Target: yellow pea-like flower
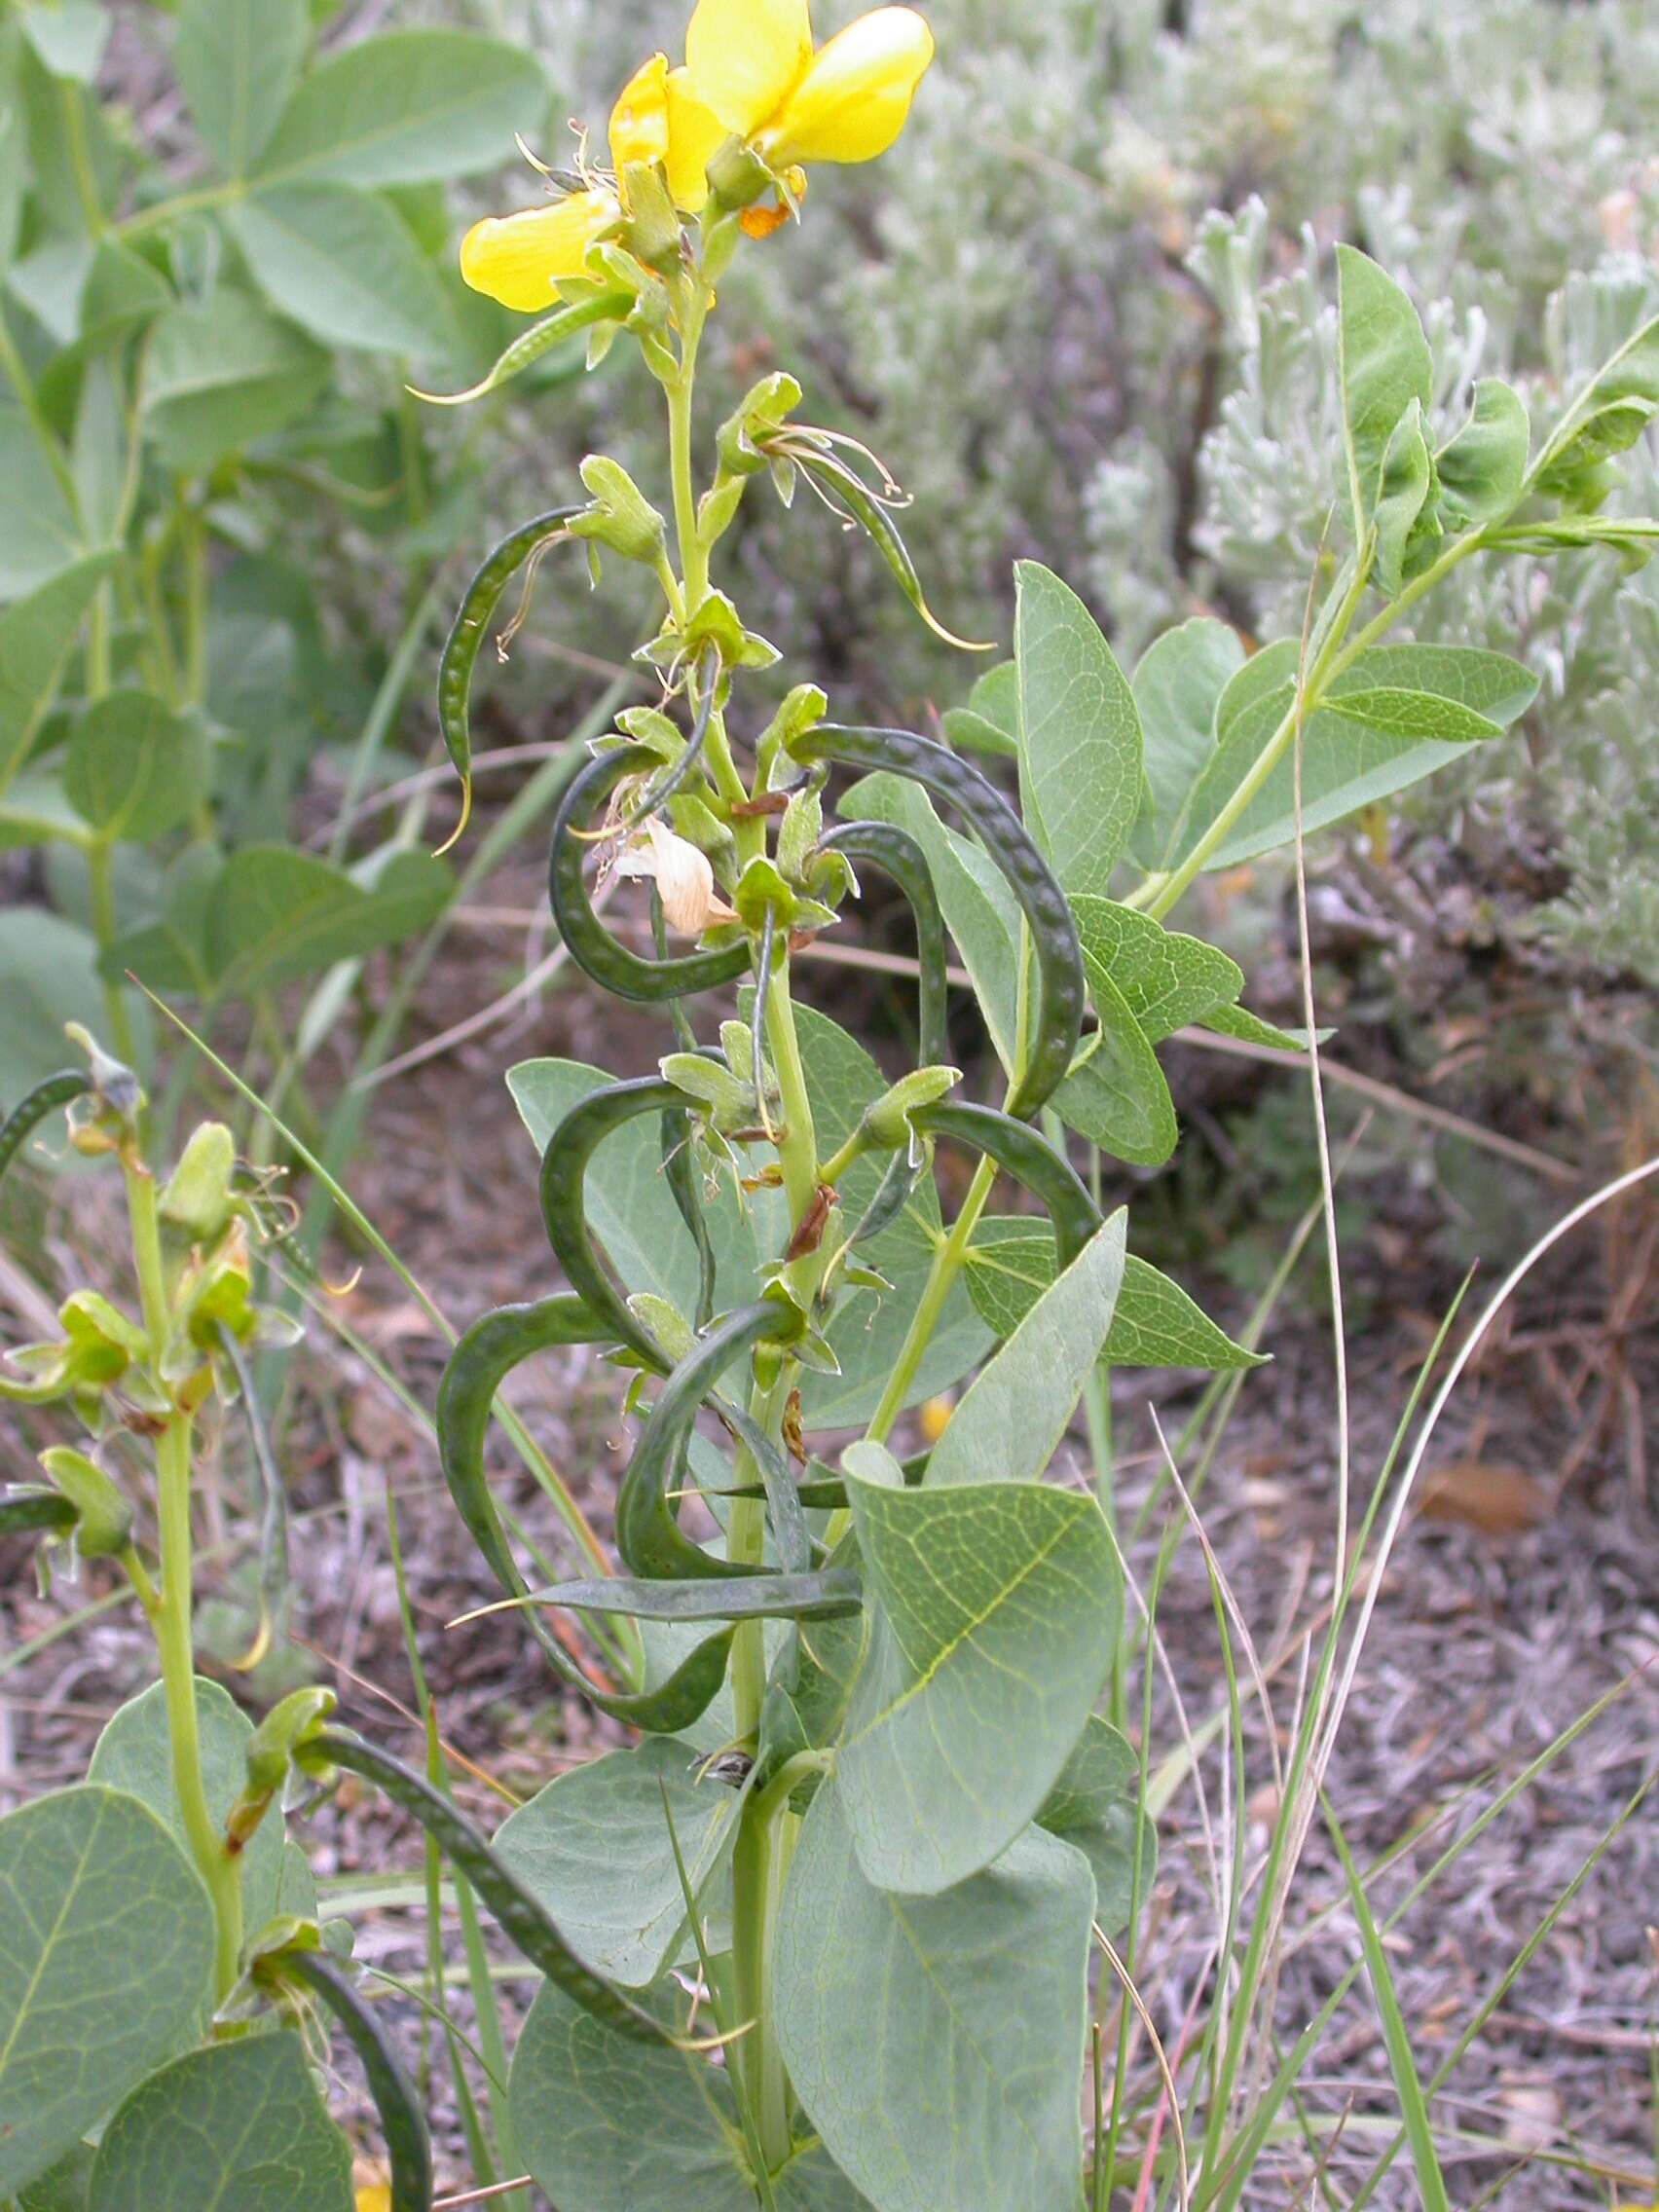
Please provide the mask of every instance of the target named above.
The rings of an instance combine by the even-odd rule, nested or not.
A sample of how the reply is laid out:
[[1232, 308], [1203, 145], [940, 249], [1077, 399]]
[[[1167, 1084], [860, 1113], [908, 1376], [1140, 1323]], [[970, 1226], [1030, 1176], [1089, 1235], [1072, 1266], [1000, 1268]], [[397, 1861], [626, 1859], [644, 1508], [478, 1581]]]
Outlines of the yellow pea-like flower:
[[778, 171], [810, 163], [859, 163], [886, 153], [903, 129], [918, 85], [935, 55], [934, 38], [925, 18], [908, 6], [881, 7], [860, 18], [815, 52], [807, 0], [700, 0], [687, 32], [687, 67], [692, 92], [722, 124], [745, 139]]
[[727, 128], [695, 94], [687, 68], [670, 69], [666, 55], [657, 54], [642, 66], [622, 92], [611, 114], [608, 136], [612, 161], [619, 177], [630, 164], [661, 161], [675, 204], [687, 213], [698, 213], [708, 199], [707, 168], [709, 161], [729, 134]]
[[467, 285], [519, 312], [543, 312], [557, 299], [559, 282], [583, 276], [587, 249], [621, 219], [621, 205], [614, 192], [597, 187], [502, 218], [486, 218], [469, 229], [461, 248], [461, 272]]

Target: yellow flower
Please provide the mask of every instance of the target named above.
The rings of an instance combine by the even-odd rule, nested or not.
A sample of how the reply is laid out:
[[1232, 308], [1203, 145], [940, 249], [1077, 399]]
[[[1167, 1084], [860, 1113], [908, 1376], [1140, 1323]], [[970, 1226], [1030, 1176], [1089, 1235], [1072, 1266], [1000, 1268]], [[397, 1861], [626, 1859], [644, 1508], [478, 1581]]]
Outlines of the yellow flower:
[[934, 56], [934, 39], [925, 18], [910, 7], [882, 7], [859, 18], [814, 53], [808, 0], [700, 0], [687, 32], [687, 67], [692, 91], [722, 125], [748, 141], [780, 173], [799, 164], [866, 162], [886, 152], [902, 132], [919, 84]]
[[583, 276], [587, 249], [622, 217], [620, 203], [614, 192], [597, 187], [502, 218], [486, 218], [469, 229], [461, 248], [461, 270], [466, 284], [515, 311], [533, 313], [548, 309], [558, 297], [558, 283]]
[[391, 2212], [391, 2194], [388, 2187], [373, 2186], [359, 2189], [355, 2192], [355, 2212]]
[[662, 162], [673, 201], [683, 212], [699, 212], [708, 198], [707, 165], [728, 134], [726, 127], [695, 96], [686, 68], [670, 69], [666, 55], [658, 53], [644, 64], [620, 93], [609, 122], [609, 142], [612, 160], [619, 177], [630, 164]]

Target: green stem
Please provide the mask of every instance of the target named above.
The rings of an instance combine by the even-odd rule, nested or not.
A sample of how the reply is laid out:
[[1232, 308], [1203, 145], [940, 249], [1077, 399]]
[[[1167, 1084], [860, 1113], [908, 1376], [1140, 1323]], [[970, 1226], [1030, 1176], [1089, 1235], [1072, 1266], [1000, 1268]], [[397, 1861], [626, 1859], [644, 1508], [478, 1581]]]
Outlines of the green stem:
[[1346, 595], [1318, 658], [1299, 687], [1298, 695], [1248, 772], [1178, 867], [1167, 873], [1154, 873], [1127, 896], [1124, 903], [1146, 910], [1154, 919], [1163, 919], [1207, 866], [1265, 785], [1301, 727], [1312, 718], [1330, 684], [1376, 644], [1458, 563], [1486, 546], [1490, 533], [1482, 531], [1458, 539], [1348, 641], [1347, 632], [1370, 581], [1369, 564], [1362, 563]]
[[938, 1328], [946, 1301], [965, 1263], [972, 1237], [994, 1187], [997, 1170], [993, 1161], [982, 1157], [955, 1224], [937, 1251], [930, 1273], [895, 1365], [866, 1432], [869, 1440], [885, 1443], [905, 1403], [922, 1361]]
[[[114, 894], [112, 845], [106, 837], [96, 837], [86, 846], [92, 930], [100, 956], [107, 956], [117, 941], [118, 930]], [[126, 995], [119, 981], [105, 975], [100, 978], [111, 1048], [118, 1059], [130, 1066], [135, 1062], [135, 1039]]]
[[792, 2152], [788, 2080], [774, 2028], [771, 1975], [777, 1918], [798, 1824], [786, 1807], [774, 1815], [768, 1798], [751, 1798], [744, 1808], [734, 1852], [733, 1992], [739, 2023], [752, 2023], [736, 2047], [765, 2165], [771, 2174], [781, 2169]]
[[[215, 1988], [221, 2001], [235, 1985], [240, 1966], [242, 1913], [240, 1859], [233, 1855], [208, 1807], [203, 1782], [196, 1696], [193, 1640], [192, 1418], [175, 1412], [157, 1441], [161, 1591], [150, 1610], [167, 1709], [173, 1788], [189, 1847], [211, 1899], [217, 1928]], [[142, 1166], [128, 1163], [126, 1177], [134, 1257], [152, 1369], [159, 1382], [171, 1325], [154, 1180]]]
[[81, 89], [73, 83], [64, 82], [60, 88], [65, 135], [77, 197], [88, 231], [94, 240], [102, 237], [109, 225], [101, 204], [88, 136]]
[[700, 275], [686, 277], [682, 290], [680, 374], [666, 386], [669, 411], [672, 489], [686, 608], [695, 611], [709, 588], [709, 552], [698, 529], [692, 461], [692, 406], [697, 356], [708, 311], [708, 298]]
[[793, 1226], [805, 1219], [816, 1198], [820, 1179], [815, 1124], [793, 1014], [787, 954], [780, 957], [770, 980], [765, 1014], [768, 1042], [779, 1084], [784, 1124], [777, 1148]]

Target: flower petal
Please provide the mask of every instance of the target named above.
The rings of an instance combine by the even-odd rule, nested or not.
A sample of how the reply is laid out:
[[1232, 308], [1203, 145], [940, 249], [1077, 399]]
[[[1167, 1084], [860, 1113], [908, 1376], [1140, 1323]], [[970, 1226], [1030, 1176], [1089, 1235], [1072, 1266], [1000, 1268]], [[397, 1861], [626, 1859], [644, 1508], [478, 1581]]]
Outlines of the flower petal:
[[884, 7], [860, 18], [825, 45], [784, 105], [767, 126], [759, 149], [773, 165], [863, 162], [884, 154], [902, 132], [919, 82], [935, 55], [934, 37], [925, 18], [908, 7]]
[[668, 96], [668, 64], [666, 55], [658, 52], [640, 68], [619, 94], [609, 120], [608, 137], [612, 163], [619, 177], [630, 163], [647, 164], [667, 157], [670, 141], [670, 116]]
[[697, 96], [687, 67], [673, 70], [667, 78], [668, 126], [667, 173], [671, 195], [679, 207], [693, 214], [701, 210], [708, 198], [707, 169], [711, 160], [729, 134], [726, 125]]
[[772, 119], [806, 73], [813, 58], [808, 0], [700, 0], [686, 33], [686, 59], [692, 91], [728, 130], [750, 137]]
[[559, 281], [583, 276], [587, 248], [620, 217], [619, 203], [610, 192], [590, 190], [503, 218], [488, 218], [471, 227], [461, 246], [461, 270], [466, 284], [516, 311], [532, 313], [545, 309], [555, 300]]

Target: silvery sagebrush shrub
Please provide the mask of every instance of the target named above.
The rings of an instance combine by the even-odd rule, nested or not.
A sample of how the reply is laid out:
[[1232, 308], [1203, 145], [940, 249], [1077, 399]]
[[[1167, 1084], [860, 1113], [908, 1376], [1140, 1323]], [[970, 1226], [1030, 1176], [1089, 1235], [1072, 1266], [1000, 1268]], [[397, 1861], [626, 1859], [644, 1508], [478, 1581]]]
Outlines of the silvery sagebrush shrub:
[[[433, 2170], [422, 2106], [338, 1950], [286, 1821], [309, 1789], [349, 1772], [406, 1810], [538, 1977], [497, 2121], [560, 2212], [1001, 2212], [1083, 2202], [1090, 1960], [1136, 1924], [1155, 1862], [1145, 1761], [1096, 1710], [1125, 1652], [1121, 1567], [1102, 1497], [1049, 1477], [1076, 1407], [1102, 1366], [1241, 1370], [1256, 1360], [1132, 1249], [1125, 1207], [1105, 1214], [1067, 1156], [1073, 1140], [1131, 1165], [1167, 1161], [1179, 1135], [1157, 1047], [1183, 1025], [1309, 1051], [1244, 1009], [1239, 966], [1169, 921], [1200, 875], [1282, 848], [1506, 739], [1540, 683], [1503, 645], [1420, 641], [1415, 618], [1470, 569], [1585, 555], [1640, 567], [1659, 526], [1617, 505], [1621, 464], [1659, 409], [1659, 316], [1632, 328], [1536, 421], [1514, 386], [1483, 376], [1453, 397], [1411, 298], [1371, 257], [1341, 246], [1332, 307], [1304, 299], [1305, 344], [1334, 349], [1319, 435], [1336, 512], [1307, 550], [1303, 609], [1254, 651], [1214, 616], [1165, 625], [1127, 674], [1077, 593], [1037, 561], [1017, 568], [1013, 649], [930, 734], [832, 719], [829, 696], [755, 626], [727, 540], [761, 500], [860, 533], [916, 618], [945, 642], [898, 526], [891, 475], [780, 367], [724, 390], [712, 438], [693, 403], [704, 336], [742, 260], [785, 254], [832, 186], [825, 167], [872, 160], [899, 139], [934, 41], [912, 10], [878, 10], [819, 50], [793, 0], [699, 0], [682, 71], [653, 55], [535, 204], [474, 226], [460, 254], [466, 281], [533, 319], [462, 403], [498, 390], [578, 338], [593, 371], [632, 358], [658, 387], [668, 433], [648, 476], [603, 453], [487, 556], [461, 601], [439, 670], [441, 726], [469, 792], [471, 677], [508, 588], [531, 568], [617, 567], [656, 597], [656, 704], [626, 709], [570, 777], [551, 834], [549, 903], [572, 962], [602, 991], [661, 1014], [665, 1053], [644, 1078], [545, 1058], [508, 1077], [539, 1160], [539, 1210], [568, 1287], [487, 1311], [455, 1346], [435, 1409], [443, 1474], [464, 1527], [555, 1677], [641, 1739], [558, 1778], [487, 1837], [439, 1786], [332, 1720], [328, 1692], [299, 1690], [254, 1727], [194, 1670], [192, 1490], [200, 1424], [246, 1389], [246, 1349], [283, 1327], [253, 1299], [254, 1251], [283, 1226], [270, 1189], [207, 1124], [159, 1188], [137, 1082], [88, 1041], [89, 1071], [51, 1078], [0, 1128], [0, 1167], [62, 1105], [78, 1148], [120, 1165], [140, 1313], [83, 1289], [0, 1391], [80, 1426], [0, 1501], [0, 1528], [120, 1567], [155, 1629], [162, 1681], [110, 1723], [85, 1785], [38, 1797], [0, 1827], [0, 2192], [106, 2212], [266, 2199], [345, 2212], [350, 2162], [306, 2059], [323, 2009], [359, 2049], [387, 2129], [393, 2212], [425, 2212]], [[613, 1557], [572, 1513], [590, 1574], [531, 1590], [485, 1467], [499, 1385], [535, 1353], [578, 1344], [609, 1355], [639, 1427], [615, 1501]], [[877, 872], [894, 880], [915, 919], [918, 1052], [897, 1080], [796, 989], [804, 946], [840, 927]], [[1242, 2042], [1219, 2040], [1195, 2204], [1235, 2204], [1274, 2107], [1240, 2105]], [[944, 1027], [951, 941], [995, 1056], [997, 1103], [965, 1098]], [[899, 1457], [904, 1415], [962, 1384], [949, 1421]], [[948, 1227], [935, 1168], [940, 1143], [977, 1161]], [[1036, 1210], [990, 1210], [1005, 1175]]]

